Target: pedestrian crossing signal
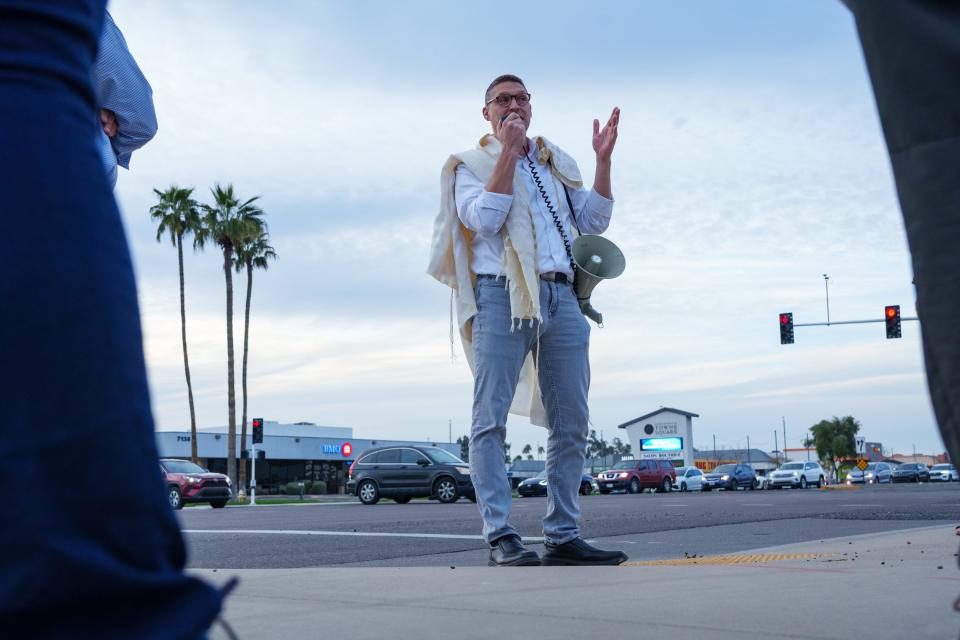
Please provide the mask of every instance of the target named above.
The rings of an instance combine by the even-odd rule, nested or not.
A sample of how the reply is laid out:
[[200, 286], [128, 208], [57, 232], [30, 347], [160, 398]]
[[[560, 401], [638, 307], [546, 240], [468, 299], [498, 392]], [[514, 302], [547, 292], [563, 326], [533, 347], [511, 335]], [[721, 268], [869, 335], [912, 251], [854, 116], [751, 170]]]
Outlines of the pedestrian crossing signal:
[[901, 323], [900, 306], [898, 305], [885, 306], [885, 313], [886, 335], [887, 339], [892, 339], [901, 338]]
[[781, 344], [794, 344], [794, 329], [792, 313], [782, 313], [779, 315], [780, 335]]

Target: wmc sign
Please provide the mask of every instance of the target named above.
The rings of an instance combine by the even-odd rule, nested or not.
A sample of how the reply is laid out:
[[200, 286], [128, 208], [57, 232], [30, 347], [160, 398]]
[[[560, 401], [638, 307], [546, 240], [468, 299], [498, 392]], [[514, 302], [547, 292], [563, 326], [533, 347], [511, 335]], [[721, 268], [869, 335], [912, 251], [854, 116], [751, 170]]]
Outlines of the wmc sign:
[[352, 454], [352, 445], [348, 442], [341, 445], [335, 444], [322, 444], [322, 452], [328, 454], [339, 454], [345, 457], [350, 457]]

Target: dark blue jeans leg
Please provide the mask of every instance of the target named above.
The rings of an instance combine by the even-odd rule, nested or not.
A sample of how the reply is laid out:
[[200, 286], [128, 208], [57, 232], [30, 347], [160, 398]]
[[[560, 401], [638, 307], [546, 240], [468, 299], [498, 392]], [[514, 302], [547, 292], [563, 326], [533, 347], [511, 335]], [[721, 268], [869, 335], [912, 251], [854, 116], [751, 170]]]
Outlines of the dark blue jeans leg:
[[158, 465], [143, 356], [135, 280], [119, 215], [94, 144], [96, 116], [88, 80], [103, 17], [104, 0], [0, 0], [0, 315], [0, 486], [5, 494], [0, 514], [0, 632], [6, 637], [79, 638], [202, 638], [221, 607], [221, 592], [184, 574], [185, 550], [176, 519], [166, 503]]

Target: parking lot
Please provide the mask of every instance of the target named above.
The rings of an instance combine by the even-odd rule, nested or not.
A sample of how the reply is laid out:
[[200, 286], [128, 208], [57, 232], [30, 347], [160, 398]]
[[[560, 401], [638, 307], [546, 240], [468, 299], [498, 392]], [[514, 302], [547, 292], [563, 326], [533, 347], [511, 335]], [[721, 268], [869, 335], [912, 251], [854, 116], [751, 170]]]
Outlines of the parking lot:
[[[960, 485], [950, 483], [867, 486], [849, 490], [730, 491], [699, 493], [590, 495], [581, 499], [583, 536], [607, 547], [624, 549], [633, 561], [735, 552], [755, 548], [939, 524], [960, 523]], [[338, 566], [470, 566], [486, 564], [485, 545], [479, 536], [480, 522], [476, 505], [466, 500], [447, 505], [425, 499], [399, 505], [388, 499], [368, 507], [354, 500], [318, 504], [188, 509], [177, 513], [188, 545], [191, 568], [296, 568]], [[513, 524], [539, 551], [540, 522], [546, 508], [546, 498], [516, 498], [513, 507]]]

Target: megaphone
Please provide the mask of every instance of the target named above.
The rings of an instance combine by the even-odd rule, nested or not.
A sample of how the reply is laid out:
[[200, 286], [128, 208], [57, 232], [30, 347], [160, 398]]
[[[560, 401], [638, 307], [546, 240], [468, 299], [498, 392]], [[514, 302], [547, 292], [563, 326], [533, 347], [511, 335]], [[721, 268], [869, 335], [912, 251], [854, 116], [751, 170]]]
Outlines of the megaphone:
[[619, 248], [612, 241], [597, 235], [582, 235], [574, 240], [571, 252], [577, 268], [574, 280], [574, 290], [582, 313], [599, 325], [602, 325], [602, 315], [590, 305], [590, 296], [597, 284], [603, 280], [615, 278], [621, 275], [625, 268], [625, 258]]

